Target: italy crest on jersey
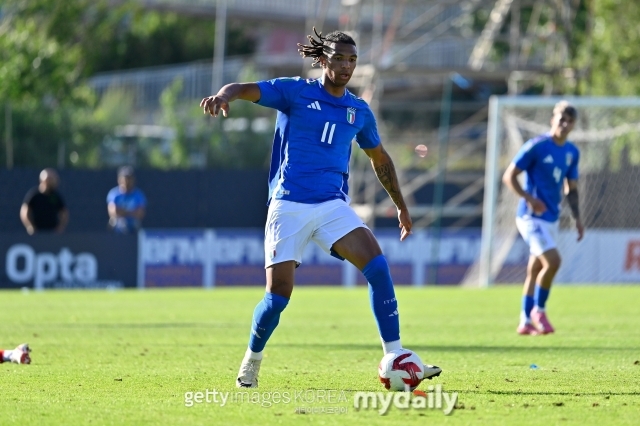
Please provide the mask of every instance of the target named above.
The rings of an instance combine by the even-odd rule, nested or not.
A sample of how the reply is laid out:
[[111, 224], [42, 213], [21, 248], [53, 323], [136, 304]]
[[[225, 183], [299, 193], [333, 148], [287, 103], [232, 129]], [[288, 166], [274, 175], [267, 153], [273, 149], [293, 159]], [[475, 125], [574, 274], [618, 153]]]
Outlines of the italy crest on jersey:
[[572, 160], [573, 158], [572, 153], [567, 153], [566, 156], [566, 165], [569, 166], [572, 164]]
[[347, 120], [349, 124], [353, 124], [355, 123], [356, 115], [356, 109], [354, 108], [347, 108]]

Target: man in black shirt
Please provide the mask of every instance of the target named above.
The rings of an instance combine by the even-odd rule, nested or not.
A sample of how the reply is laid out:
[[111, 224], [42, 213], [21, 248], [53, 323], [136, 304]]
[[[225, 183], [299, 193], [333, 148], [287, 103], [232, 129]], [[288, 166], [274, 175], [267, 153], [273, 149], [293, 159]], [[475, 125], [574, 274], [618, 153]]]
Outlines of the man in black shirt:
[[36, 232], [48, 231], [63, 232], [68, 222], [68, 212], [63, 199], [57, 189], [59, 181], [59, 177], [54, 169], [46, 168], [40, 174], [40, 184], [36, 187], [32, 188], [25, 196], [20, 212], [20, 217], [28, 233], [32, 235]]

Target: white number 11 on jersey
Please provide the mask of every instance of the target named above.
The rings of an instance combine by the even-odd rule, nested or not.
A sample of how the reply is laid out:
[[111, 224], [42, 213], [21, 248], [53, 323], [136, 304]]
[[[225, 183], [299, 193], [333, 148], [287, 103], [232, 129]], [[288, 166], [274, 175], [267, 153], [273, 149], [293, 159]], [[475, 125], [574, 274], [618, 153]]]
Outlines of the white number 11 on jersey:
[[[327, 142], [329, 144], [331, 144], [336, 124], [335, 123], [331, 125], [329, 136]], [[325, 142], [325, 140], [329, 126], [330, 122], [326, 122], [324, 128], [323, 133], [321, 138], [321, 142]]]
[[553, 175], [557, 183], [560, 182], [561, 177], [562, 173], [561, 169], [557, 167], [555, 167], [553, 171]]

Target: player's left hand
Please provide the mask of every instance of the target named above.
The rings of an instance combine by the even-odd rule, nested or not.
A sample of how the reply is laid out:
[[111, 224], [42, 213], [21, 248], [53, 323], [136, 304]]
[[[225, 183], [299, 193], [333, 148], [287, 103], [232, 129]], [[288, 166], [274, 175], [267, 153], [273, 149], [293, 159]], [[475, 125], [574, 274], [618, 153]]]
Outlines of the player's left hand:
[[406, 209], [399, 210], [398, 211], [399, 228], [401, 229], [400, 241], [402, 241], [408, 237], [411, 233], [412, 225], [412, 221], [408, 210]]
[[578, 234], [578, 236], [577, 241], [581, 241], [583, 239], [584, 233], [584, 227], [580, 219], [577, 219], [576, 222], [576, 227]]

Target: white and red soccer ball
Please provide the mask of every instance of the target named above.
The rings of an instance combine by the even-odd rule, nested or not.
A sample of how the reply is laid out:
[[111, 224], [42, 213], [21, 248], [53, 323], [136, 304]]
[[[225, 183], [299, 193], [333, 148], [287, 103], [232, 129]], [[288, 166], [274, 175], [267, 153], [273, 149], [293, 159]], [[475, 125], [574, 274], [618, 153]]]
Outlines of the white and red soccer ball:
[[378, 372], [379, 378], [387, 390], [394, 391], [413, 391], [421, 382], [424, 378], [424, 364], [417, 354], [410, 350], [406, 349], [399, 349], [388, 352], [381, 360], [378, 367]]

